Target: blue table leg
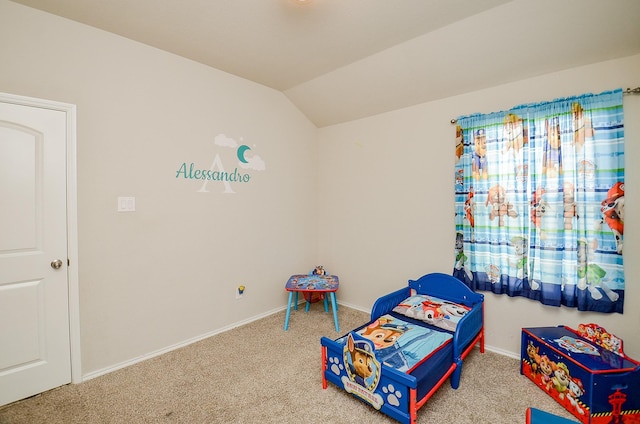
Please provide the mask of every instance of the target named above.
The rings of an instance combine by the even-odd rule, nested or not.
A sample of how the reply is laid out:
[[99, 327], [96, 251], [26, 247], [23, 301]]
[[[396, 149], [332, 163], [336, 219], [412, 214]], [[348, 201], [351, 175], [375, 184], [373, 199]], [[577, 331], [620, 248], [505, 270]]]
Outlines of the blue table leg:
[[287, 308], [285, 320], [284, 329], [286, 332], [288, 329], [290, 314], [291, 305], [293, 296], [293, 292], [289, 292]]
[[294, 310], [298, 310], [298, 296], [299, 292], [296, 291], [295, 293], [295, 297]]
[[329, 297], [327, 293], [325, 293], [323, 294], [324, 302], [324, 308], [325, 312], [328, 312], [328, 297]]
[[329, 295], [330, 295], [333, 313], [334, 320], [336, 332], [339, 332], [339, 328], [337, 312], [337, 304], [335, 292], [330, 292]]

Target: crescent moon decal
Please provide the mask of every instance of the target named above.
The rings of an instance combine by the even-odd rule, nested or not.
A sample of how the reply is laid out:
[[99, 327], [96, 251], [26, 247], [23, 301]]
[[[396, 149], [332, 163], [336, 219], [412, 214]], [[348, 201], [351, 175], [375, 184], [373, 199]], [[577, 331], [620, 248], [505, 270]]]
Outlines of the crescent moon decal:
[[240, 162], [244, 163], [248, 163], [244, 156], [246, 151], [251, 149], [249, 146], [245, 145], [241, 145], [237, 150], [237, 156]]

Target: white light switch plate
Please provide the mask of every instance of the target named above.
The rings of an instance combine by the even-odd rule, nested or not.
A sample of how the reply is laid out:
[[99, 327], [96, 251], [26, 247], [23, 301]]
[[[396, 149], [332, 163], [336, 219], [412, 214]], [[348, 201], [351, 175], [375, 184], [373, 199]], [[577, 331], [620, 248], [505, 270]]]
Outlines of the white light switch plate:
[[135, 197], [118, 197], [118, 209], [117, 207], [118, 212], [131, 212], [135, 211]]

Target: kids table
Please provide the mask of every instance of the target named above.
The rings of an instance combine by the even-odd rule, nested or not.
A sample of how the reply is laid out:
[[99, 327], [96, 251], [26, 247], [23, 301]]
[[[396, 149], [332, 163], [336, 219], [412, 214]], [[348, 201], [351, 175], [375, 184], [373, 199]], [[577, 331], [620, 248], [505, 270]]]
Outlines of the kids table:
[[[312, 294], [317, 293], [324, 299], [324, 304], [325, 312], [328, 312], [328, 298], [331, 302], [331, 304], [336, 332], [339, 332], [339, 327], [337, 313], [337, 305], [335, 292], [339, 289], [339, 278], [334, 275], [314, 275], [303, 274], [299, 275], [292, 275], [286, 283], [285, 288], [289, 293], [284, 327], [284, 331], [288, 330], [291, 307], [293, 302], [294, 309], [298, 310], [298, 295], [301, 291], [306, 299], [305, 312], [308, 312]], [[295, 301], [292, 300], [295, 292]]]

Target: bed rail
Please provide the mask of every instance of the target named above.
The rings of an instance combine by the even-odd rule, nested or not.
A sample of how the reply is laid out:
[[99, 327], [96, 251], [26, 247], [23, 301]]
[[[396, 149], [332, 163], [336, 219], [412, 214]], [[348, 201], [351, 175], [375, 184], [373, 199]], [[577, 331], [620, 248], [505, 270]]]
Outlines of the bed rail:
[[405, 299], [410, 296], [411, 291], [409, 287], [405, 287], [394, 292], [388, 294], [377, 299], [373, 306], [371, 313], [371, 320], [373, 321], [381, 316], [391, 312], [399, 303]]

